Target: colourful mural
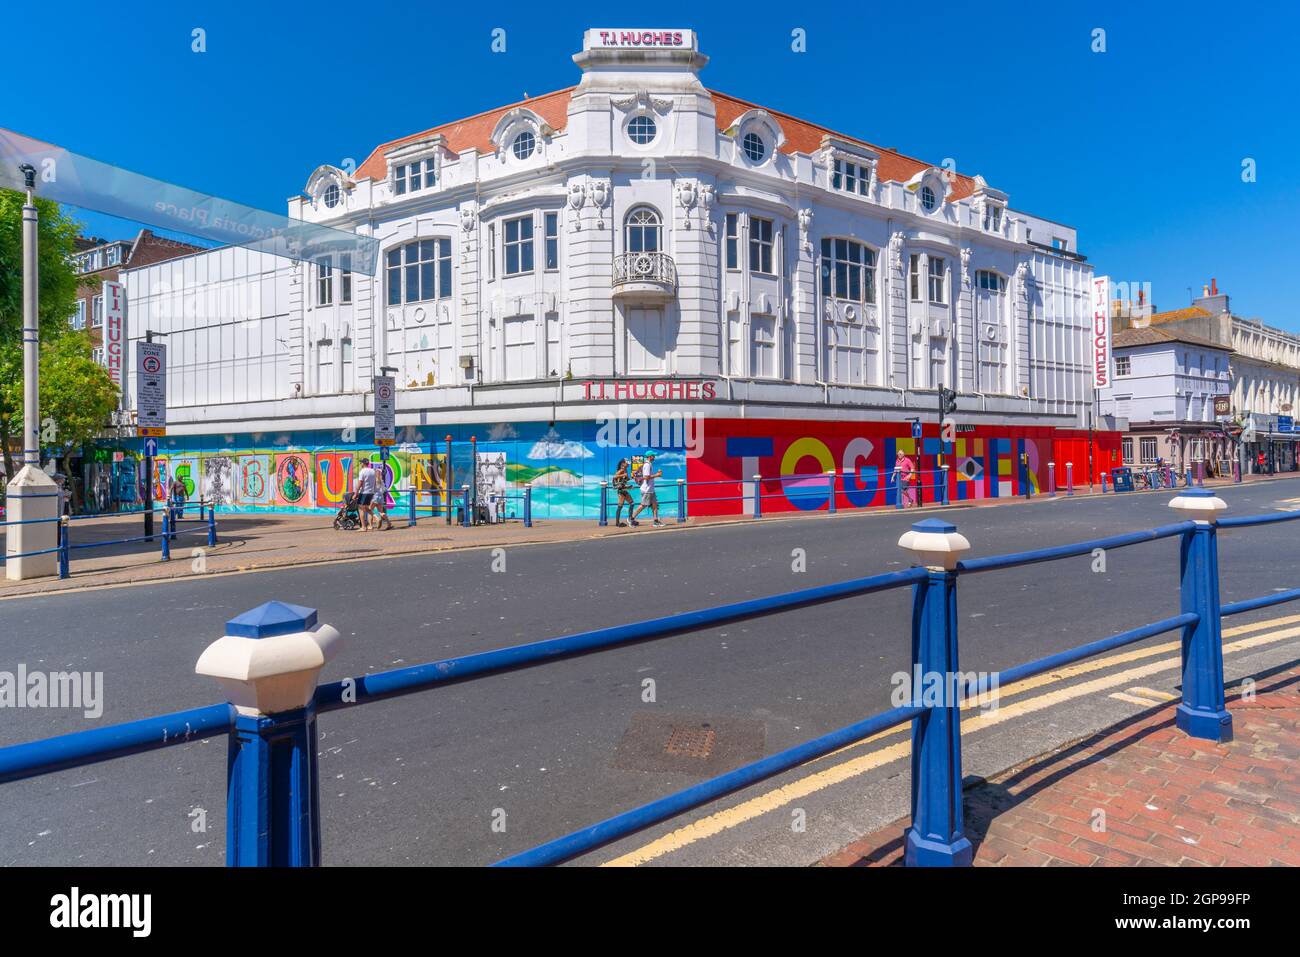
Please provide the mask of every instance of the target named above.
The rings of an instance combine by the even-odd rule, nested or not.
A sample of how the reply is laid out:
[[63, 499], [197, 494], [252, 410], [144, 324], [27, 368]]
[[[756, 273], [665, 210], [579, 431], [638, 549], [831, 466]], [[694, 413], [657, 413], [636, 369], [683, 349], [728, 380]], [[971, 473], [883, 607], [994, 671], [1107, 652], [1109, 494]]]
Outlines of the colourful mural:
[[[413, 491], [420, 509], [445, 509], [449, 487], [456, 506], [462, 486], [477, 481], [480, 495], [505, 493], [507, 517], [522, 515], [522, 489], [531, 487], [536, 518], [596, 518], [603, 481], [609, 481], [622, 457], [636, 468], [648, 447], [656, 448], [661, 502], [672, 515], [677, 479], [690, 479], [691, 514], [741, 514], [755, 474], [764, 475], [764, 511], [825, 509], [829, 494], [825, 474], [832, 469], [845, 473], [837, 485], [837, 508], [858, 508], [894, 504], [891, 475], [896, 452], [903, 451], [930, 474], [941, 448], [936, 426], [927, 425], [920, 441], [911, 438], [909, 423], [710, 419], [705, 421], [688, 454], [685, 439], [643, 446], [636, 430], [624, 434], [625, 445], [612, 444], [605, 427], [594, 422], [524, 423], [408, 429], [380, 467], [389, 509], [406, 509]], [[337, 433], [299, 432], [268, 436], [166, 437], [155, 464], [155, 497], [162, 498], [173, 474], [184, 481], [191, 500], [215, 501], [222, 511], [335, 511], [353, 487], [362, 457], [380, 463], [380, 451], [366, 440], [346, 445], [333, 441]], [[981, 426], [959, 433], [947, 451], [949, 498], [955, 501], [1022, 494], [1026, 481], [1039, 491], [1046, 486], [1046, 463], [1056, 456], [1058, 484], [1064, 484], [1064, 460], [1076, 460], [1075, 481], [1085, 484], [1090, 441], [1086, 431]], [[1095, 468], [1108, 468], [1118, 435], [1097, 433]], [[134, 458], [110, 472], [106, 460], [100, 485], [127, 483]], [[927, 486], [923, 498], [932, 501], [936, 490]], [[452, 433], [450, 457], [445, 436]]]

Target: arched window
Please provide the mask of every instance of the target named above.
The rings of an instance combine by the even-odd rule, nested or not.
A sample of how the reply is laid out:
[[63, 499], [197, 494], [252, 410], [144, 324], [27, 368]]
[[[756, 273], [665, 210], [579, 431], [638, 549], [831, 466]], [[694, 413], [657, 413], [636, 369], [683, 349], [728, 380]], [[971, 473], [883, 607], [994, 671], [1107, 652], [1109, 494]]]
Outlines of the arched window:
[[662, 250], [661, 218], [656, 211], [648, 207], [638, 207], [630, 212], [625, 220], [625, 252], [657, 252]]

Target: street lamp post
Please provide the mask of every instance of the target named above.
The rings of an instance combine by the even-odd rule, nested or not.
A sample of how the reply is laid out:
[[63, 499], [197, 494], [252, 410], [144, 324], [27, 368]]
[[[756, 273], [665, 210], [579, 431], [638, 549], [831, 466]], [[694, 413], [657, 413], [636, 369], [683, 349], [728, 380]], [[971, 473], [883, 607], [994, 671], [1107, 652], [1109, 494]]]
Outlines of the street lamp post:
[[38, 234], [38, 210], [34, 203], [35, 169], [28, 163], [18, 167], [24, 177], [26, 198], [22, 211], [23, 264], [24, 424], [23, 431], [23, 465], [6, 487], [7, 520], [12, 523], [6, 536], [6, 578], [16, 580], [56, 574], [60, 494], [56, 485], [40, 468]]

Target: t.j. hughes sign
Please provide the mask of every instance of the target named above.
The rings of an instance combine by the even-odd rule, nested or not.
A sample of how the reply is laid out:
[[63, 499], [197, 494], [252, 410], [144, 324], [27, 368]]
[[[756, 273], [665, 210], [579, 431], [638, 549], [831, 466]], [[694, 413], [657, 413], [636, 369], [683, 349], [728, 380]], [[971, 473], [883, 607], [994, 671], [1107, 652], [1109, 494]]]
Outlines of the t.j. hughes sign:
[[1092, 333], [1094, 381], [1094, 388], [1101, 389], [1109, 387], [1111, 383], [1112, 353], [1111, 320], [1110, 312], [1111, 292], [1109, 277], [1102, 276], [1093, 278], [1091, 299], [1092, 313]]
[[629, 48], [634, 49], [683, 49], [692, 50], [696, 47], [694, 35], [692, 30], [634, 29], [591, 29], [586, 31], [584, 39], [584, 48], [588, 50]]

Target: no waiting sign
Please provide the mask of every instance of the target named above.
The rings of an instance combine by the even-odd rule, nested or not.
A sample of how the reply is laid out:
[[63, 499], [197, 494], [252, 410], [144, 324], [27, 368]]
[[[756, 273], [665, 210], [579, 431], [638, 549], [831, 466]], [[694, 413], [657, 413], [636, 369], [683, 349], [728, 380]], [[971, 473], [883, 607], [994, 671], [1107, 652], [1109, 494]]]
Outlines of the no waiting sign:
[[374, 414], [374, 432], [376, 444], [389, 445], [395, 443], [395, 381], [393, 376], [375, 376], [374, 381], [375, 409]]
[[[136, 425], [142, 430], [165, 429], [167, 417], [166, 398], [166, 345], [161, 343], [137, 342], [136, 347], [137, 368], [136, 385]], [[165, 434], [161, 432], [145, 432], [141, 434]]]

